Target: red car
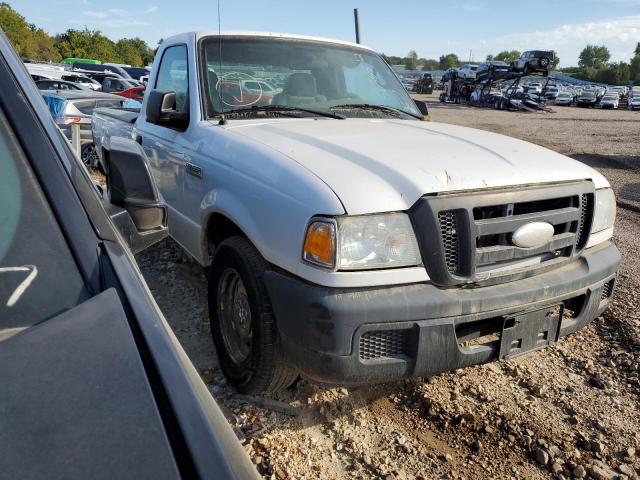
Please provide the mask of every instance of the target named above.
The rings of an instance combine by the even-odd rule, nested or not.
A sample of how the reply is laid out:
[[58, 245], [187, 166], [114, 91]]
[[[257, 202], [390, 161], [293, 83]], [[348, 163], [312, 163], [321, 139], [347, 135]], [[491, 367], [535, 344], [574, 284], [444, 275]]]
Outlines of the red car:
[[144, 86], [139, 86], [131, 88], [121, 91], [114, 91], [110, 92], [110, 93], [142, 102], [144, 96], [145, 88]]
[[142, 102], [144, 95], [145, 87], [134, 81], [128, 79], [113, 77], [105, 77], [102, 82], [102, 91], [106, 93], [110, 93]]

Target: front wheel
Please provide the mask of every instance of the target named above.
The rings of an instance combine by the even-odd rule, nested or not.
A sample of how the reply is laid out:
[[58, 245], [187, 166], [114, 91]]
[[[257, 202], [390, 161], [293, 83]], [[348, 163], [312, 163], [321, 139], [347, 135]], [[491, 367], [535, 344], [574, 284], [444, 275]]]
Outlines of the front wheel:
[[299, 374], [285, 361], [269, 297], [262, 277], [269, 266], [252, 244], [244, 237], [236, 236], [223, 241], [216, 250], [209, 273], [208, 283], [209, 309], [212, 334], [220, 366], [229, 383], [241, 392], [252, 394], [271, 393], [284, 390], [294, 382]]

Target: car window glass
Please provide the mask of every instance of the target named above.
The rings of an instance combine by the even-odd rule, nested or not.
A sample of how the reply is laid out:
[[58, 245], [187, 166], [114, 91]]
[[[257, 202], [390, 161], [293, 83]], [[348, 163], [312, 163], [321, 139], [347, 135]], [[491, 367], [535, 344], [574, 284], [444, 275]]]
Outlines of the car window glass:
[[174, 91], [176, 95], [176, 108], [178, 112], [186, 112], [188, 107], [188, 80], [187, 57], [187, 51], [185, 46], [179, 45], [167, 48], [163, 54], [158, 73], [155, 88], [161, 91]]
[[74, 260], [57, 222], [38, 183], [20, 147], [17, 143], [4, 116], [0, 111], [0, 206], [0, 295], [0, 342], [25, 328], [47, 319], [79, 304], [89, 296]]

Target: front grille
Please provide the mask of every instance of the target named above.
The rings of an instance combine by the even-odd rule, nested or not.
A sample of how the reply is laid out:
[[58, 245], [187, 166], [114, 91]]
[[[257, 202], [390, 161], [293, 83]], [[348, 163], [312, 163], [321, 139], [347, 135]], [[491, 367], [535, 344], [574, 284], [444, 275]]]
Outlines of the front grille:
[[[462, 284], [489, 284], [522, 278], [560, 266], [579, 254], [587, 244], [593, 215], [594, 187], [591, 182], [577, 182], [564, 184], [509, 190], [494, 190], [428, 197], [424, 197], [411, 209], [412, 221], [417, 227], [417, 234], [423, 260], [430, 277], [434, 283], [446, 286]], [[542, 244], [527, 248], [517, 246], [512, 239], [514, 232], [523, 226], [534, 222], [544, 222], [553, 226], [552, 238]]]
[[459, 270], [459, 254], [458, 231], [458, 223], [457, 216], [455, 211], [450, 210], [441, 212], [438, 214], [441, 234], [442, 238], [446, 265], [450, 274], [457, 274]]
[[613, 290], [613, 284], [614, 280], [613, 279], [604, 284], [604, 285], [601, 296], [601, 302], [610, 298]]
[[407, 334], [408, 330], [397, 330], [392, 330], [370, 331], [365, 333], [360, 337], [359, 346], [359, 357], [363, 360], [370, 360], [407, 357]]
[[581, 213], [577, 233], [577, 238], [576, 245], [578, 250], [582, 250], [586, 246], [591, 227], [591, 221], [593, 205], [592, 206], [591, 196], [587, 194], [582, 194], [580, 202], [580, 211]]

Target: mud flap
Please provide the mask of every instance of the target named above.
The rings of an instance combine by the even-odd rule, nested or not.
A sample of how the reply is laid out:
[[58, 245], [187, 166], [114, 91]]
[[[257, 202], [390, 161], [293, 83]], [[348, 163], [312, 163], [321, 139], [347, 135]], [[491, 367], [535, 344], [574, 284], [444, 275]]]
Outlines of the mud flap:
[[560, 305], [555, 306], [523, 314], [505, 318], [500, 339], [499, 360], [505, 360], [536, 350], [541, 349], [558, 341], [564, 306]]

